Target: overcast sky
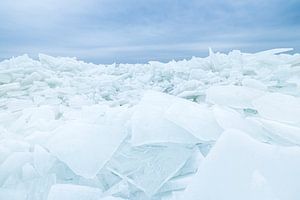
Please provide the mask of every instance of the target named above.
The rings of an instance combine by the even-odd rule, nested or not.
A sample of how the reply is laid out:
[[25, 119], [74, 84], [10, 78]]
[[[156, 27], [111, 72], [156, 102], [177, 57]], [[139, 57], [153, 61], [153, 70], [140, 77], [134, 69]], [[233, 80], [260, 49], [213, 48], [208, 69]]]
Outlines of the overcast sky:
[[209, 47], [216, 51], [227, 52], [233, 49], [239, 49], [246, 52], [253, 52], [278, 47], [293, 47], [296, 52], [300, 52], [300, 0], [0, 0], [0, 60], [26, 53], [35, 58], [39, 52], [56, 56], [69, 56], [97, 63], [127, 62], [132, 63], [154, 60], [167, 61], [173, 59], [189, 58], [193, 56], [207, 56]]

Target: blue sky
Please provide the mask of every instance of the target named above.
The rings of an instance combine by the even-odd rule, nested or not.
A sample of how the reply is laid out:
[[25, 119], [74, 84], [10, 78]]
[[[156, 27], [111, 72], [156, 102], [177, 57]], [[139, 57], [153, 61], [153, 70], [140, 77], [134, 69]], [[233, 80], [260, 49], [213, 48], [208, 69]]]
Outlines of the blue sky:
[[233, 49], [239, 49], [246, 52], [254, 52], [279, 47], [293, 47], [296, 52], [300, 52], [300, 0], [168, 0], [0, 0], [0, 60], [26, 53], [35, 58], [39, 52], [56, 56], [70, 56], [97, 63], [128, 62], [128, 63], [145, 62], [152, 60], [167, 61], [173, 59], [177, 60], [194, 56], [206, 56], [208, 52], [208, 47], [212, 47], [215, 51], [227, 52]]

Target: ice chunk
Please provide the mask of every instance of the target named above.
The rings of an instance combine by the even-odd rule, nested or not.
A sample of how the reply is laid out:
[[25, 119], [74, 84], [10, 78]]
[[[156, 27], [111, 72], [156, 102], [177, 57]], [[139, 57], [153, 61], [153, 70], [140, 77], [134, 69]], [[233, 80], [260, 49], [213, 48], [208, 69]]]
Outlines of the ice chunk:
[[75, 95], [70, 99], [69, 104], [69, 106], [76, 108], [79, 108], [85, 105], [90, 105], [93, 103], [84, 96], [80, 95]]
[[12, 112], [21, 110], [25, 108], [28, 108], [33, 106], [33, 102], [32, 101], [27, 99], [28, 100], [24, 99], [10, 99], [7, 104], [7, 106], [8, 110]]
[[[275, 49], [254, 54], [242, 53], [236, 49], [228, 54], [210, 52], [209, 57], [163, 63], [159, 62], [151, 62], [143, 64], [126, 64], [96, 65], [79, 61], [75, 58], [65, 58], [40, 55], [37, 62], [26, 55], [0, 62], [0, 185], [0, 199], [9, 200], [46, 200], [50, 187], [56, 183], [74, 184], [100, 188], [108, 195], [112, 194], [125, 199], [138, 200], [165, 200], [176, 196], [173, 191], [183, 190], [188, 180], [197, 170], [196, 154], [208, 156], [208, 166], [214, 154], [209, 153], [215, 144], [219, 149], [219, 135], [222, 131], [234, 128], [245, 132], [256, 140], [276, 146], [277, 151], [270, 150], [270, 154], [258, 143], [251, 150], [247, 142], [239, 140], [225, 147], [215, 157], [223, 160], [212, 166], [212, 172], [207, 168], [203, 170], [209, 174], [203, 177], [204, 187], [194, 186], [203, 193], [194, 198], [185, 197], [185, 199], [196, 199], [214, 189], [211, 199], [220, 194], [216, 200], [228, 199], [227, 191], [236, 191], [239, 199], [252, 198], [291, 200], [283, 194], [292, 194], [295, 187], [300, 185], [294, 182], [300, 173], [291, 167], [299, 165], [292, 156], [283, 154], [280, 146], [299, 146], [300, 112], [299, 105], [300, 89], [300, 54], [281, 54], [291, 49]], [[227, 178], [226, 182], [212, 183]], [[182, 98], [190, 99], [201, 104], [188, 101]], [[131, 134], [123, 142], [127, 132]], [[161, 92], [146, 92], [146, 90], [153, 90]], [[276, 155], [280, 161], [274, 162]], [[124, 146], [129, 145], [128, 149], [124, 151]], [[246, 172], [248, 179], [242, 175]], [[246, 193], [251, 190], [251, 195]]]
[[27, 195], [25, 190], [21, 189], [16, 189], [4, 188], [0, 188], [0, 199], [3, 200], [27, 200]]
[[48, 193], [51, 187], [51, 186], [57, 182], [56, 174], [48, 174], [44, 176], [39, 176], [39, 177], [29, 181], [25, 182], [27, 191], [27, 199], [25, 200], [47, 200]]
[[86, 186], [75, 185], [67, 184], [56, 184], [51, 187], [51, 188], [49, 192], [47, 200], [100, 200], [102, 193], [102, 191], [96, 188], [94, 188]]
[[24, 140], [32, 144], [38, 144], [43, 145], [47, 143], [49, 139], [53, 134], [53, 132], [46, 131], [42, 132], [44, 131], [32, 131], [31, 134], [25, 137]]
[[292, 48], [275, 48], [277, 49], [272, 49], [264, 51], [262, 51], [255, 54], [266, 54], [266, 55], [270, 54], [270, 55], [282, 53], [286, 52], [291, 51], [294, 49]]
[[269, 93], [257, 99], [253, 100], [253, 104], [255, 108], [262, 117], [273, 120], [281, 122], [292, 123], [300, 123], [300, 98], [299, 98], [292, 96], [279, 93]]
[[213, 108], [213, 112], [216, 120], [221, 127], [225, 130], [230, 129], [237, 129], [243, 131], [247, 133], [253, 137], [258, 139], [262, 141], [267, 141], [268, 139], [268, 132], [267, 132], [259, 125], [250, 119], [244, 118], [237, 112], [235, 110], [225, 107], [215, 105]]
[[106, 196], [108, 197], [104, 197], [99, 200], [123, 200], [125, 199], [121, 198], [110, 196]]
[[26, 142], [21, 140], [7, 139], [3, 139], [1, 140], [0, 141], [0, 146], [8, 149], [12, 152], [26, 152], [30, 150], [30, 145]]
[[53, 153], [60, 160], [64, 162], [77, 174], [84, 177], [89, 178], [93, 178], [97, 173], [110, 158], [122, 142], [125, 139], [126, 135], [122, 127], [114, 126], [94, 125], [75, 122], [69, 122], [56, 130], [54, 135], [46, 145], [52, 154]]
[[110, 169], [121, 177], [137, 187], [146, 193], [149, 198], [156, 193], [167, 181], [177, 174], [177, 173], [185, 164], [189, 159], [194, 152], [195, 148], [188, 148], [184, 146], [173, 144], [169, 144], [167, 145], [161, 145], [145, 146], [137, 147], [129, 148], [131, 147], [126, 147], [122, 149], [114, 156], [112, 160], [108, 165], [109, 169]]
[[259, 90], [243, 86], [227, 85], [225, 86], [212, 86], [206, 90], [206, 101], [210, 103], [222, 105], [237, 108], [253, 108], [252, 101], [257, 98], [263, 95], [264, 93], [265, 92]]
[[42, 78], [41, 74], [37, 73], [38, 72], [34, 72], [32, 73], [28, 76], [21, 82], [24, 84], [31, 84], [35, 81], [39, 81], [42, 80], [43, 76]]
[[0, 187], [4, 182], [11, 174], [16, 172], [18, 170], [25, 164], [31, 161], [32, 157], [31, 153], [27, 152], [16, 152], [12, 154], [0, 165]]
[[10, 74], [8, 73], [0, 73], [0, 83], [2, 84], [6, 84], [11, 82], [12, 80], [12, 78]]
[[111, 171], [106, 167], [104, 167], [99, 171], [97, 175], [97, 179], [99, 182], [99, 188], [101, 188], [103, 192], [106, 192], [112, 188], [123, 180], [120, 176], [116, 174]]
[[285, 147], [273, 146], [259, 142], [251, 138], [244, 133], [236, 130], [228, 130], [222, 134], [217, 143], [203, 162], [193, 180], [188, 187], [184, 194], [182, 199], [203, 199], [218, 200], [222, 199], [265, 200], [283, 199], [296, 200], [300, 198], [298, 183], [300, 176], [300, 147]]
[[38, 145], [35, 145], [33, 155], [33, 161], [34, 167], [41, 176], [46, 175], [50, 169], [53, 165], [55, 161], [55, 158], [48, 152], [42, 147]]
[[221, 127], [219, 126], [214, 117], [212, 112], [206, 105], [202, 105], [191, 102], [184, 100], [180, 101], [177, 101], [171, 104], [165, 114], [166, 118], [172, 122], [183, 128], [196, 137], [202, 141], [208, 141], [215, 140], [218, 138], [222, 131]]
[[287, 142], [291, 144], [295, 144], [300, 146], [300, 128], [297, 126], [293, 126], [291, 125], [278, 122], [264, 119], [259, 119], [260, 122], [262, 122], [263, 127], [268, 131], [276, 136], [280, 137], [285, 142]]
[[258, 80], [250, 78], [244, 78], [242, 81], [243, 86], [260, 90], [265, 90], [263, 91], [267, 90], [267, 86], [265, 84]]
[[12, 123], [11, 128], [14, 132], [18, 132], [25, 135], [27, 130], [32, 134], [32, 130], [49, 131], [55, 129], [57, 124], [55, 120], [55, 113], [54, 108], [45, 105], [45, 106], [26, 108], [22, 110], [22, 115]]
[[29, 180], [33, 179], [38, 177], [38, 173], [37, 175], [36, 171], [31, 164], [27, 163], [22, 167], [22, 180], [26, 181]]
[[136, 108], [131, 120], [132, 128], [132, 138], [131, 140], [133, 145], [140, 145], [154, 143], [162, 143], [166, 142], [181, 143], [194, 143], [198, 142], [198, 139], [186, 130], [183, 128], [166, 119], [165, 114], [166, 111], [173, 102], [181, 99], [168, 95], [162, 93], [154, 92], [147, 92], [140, 103]]
[[132, 138], [131, 140], [133, 145], [140, 145], [154, 143], [162, 143], [166, 142], [181, 143], [196, 143], [198, 140], [187, 131], [173, 123], [167, 120], [162, 117], [162, 113], [151, 106], [144, 107], [146, 108], [139, 107], [137, 111], [133, 114], [132, 121]]
[[3, 94], [9, 91], [16, 90], [20, 88], [20, 84], [17, 82], [13, 83], [11, 83], [0, 85], [0, 94]]

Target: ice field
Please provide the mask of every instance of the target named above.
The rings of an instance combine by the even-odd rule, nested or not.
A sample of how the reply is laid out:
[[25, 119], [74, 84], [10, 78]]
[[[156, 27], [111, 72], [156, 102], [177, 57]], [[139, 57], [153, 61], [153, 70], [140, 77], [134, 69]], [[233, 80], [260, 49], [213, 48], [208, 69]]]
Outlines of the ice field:
[[80, 61], [75, 58], [53, 57], [41, 54], [37, 60], [24, 55], [0, 62], [0, 200], [210, 200], [300, 200], [300, 54], [290, 54], [291, 48], [269, 50], [251, 54], [236, 50], [226, 54], [213, 52], [210, 48], [208, 57], [162, 63], [153, 61], [146, 64], [122, 64], [100, 65]]

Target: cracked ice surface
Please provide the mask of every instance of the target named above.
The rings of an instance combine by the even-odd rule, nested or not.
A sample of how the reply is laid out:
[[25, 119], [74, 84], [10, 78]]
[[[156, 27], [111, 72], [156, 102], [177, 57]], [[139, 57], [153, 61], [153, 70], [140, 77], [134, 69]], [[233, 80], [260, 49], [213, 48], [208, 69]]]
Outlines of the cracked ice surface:
[[134, 200], [195, 200], [199, 199], [222, 200], [238, 200], [242, 199], [257, 200], [300, 200], [298, 189], [300, 162], [300, 54], [286, 54], [292, 49], [275, 49], [252, 54], [233, 51], [228, 54], [214, 53], [211, 49], [209, 57], [163, 63], [94, 65], [73, 58], [53, 57], [40, 54], [38, 60], [34, 60], [25, 55], [0, 62], [0, 200], [109, 200], [125, 199]]

